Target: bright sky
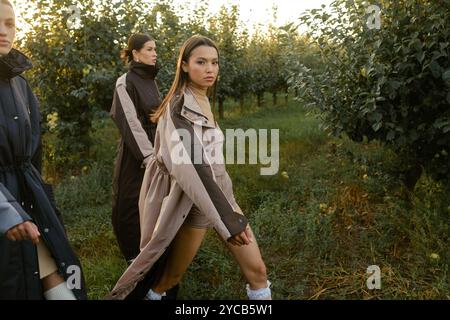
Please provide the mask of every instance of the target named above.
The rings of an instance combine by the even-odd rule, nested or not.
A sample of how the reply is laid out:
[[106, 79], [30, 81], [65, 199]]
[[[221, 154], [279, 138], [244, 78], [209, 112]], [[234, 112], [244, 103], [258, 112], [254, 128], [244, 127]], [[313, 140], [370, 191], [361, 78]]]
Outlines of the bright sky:
[[[254, 25], [260, 25], [263, 29], [272, 21], [273, 11], [272, 9], [275, 4], [278, 8], [278, 21], [275, 22], [276, 25], [280, 26], [290, 21], [296, 20], [305, 10], [310, 9], [319, 8], [322, 4], [329, 5], [333, 0], [211, 0], [209, 3], [209, 9], [212, 14], [219, 11], [220, 7], [224, 5], [229, 7], [235, 4], [239, 6], [241, 19], [250, 31], [252, 31]], [[186, 7], [195, 9], [197, 0], [172, 0], [176, 8], [178, 4], [189, 5]], [[19, 14], [25, 14], [24, 12], [20, 12], [20, 9], [27, 0], [12, 0], [18, 7]], [[78, 0], [73, 0], [73, 4], [77, 4]]]
[[[220, 7], [224, 5], [230, 7], [233, 5], [238, 5], [240, 9], [240, 16], [242, 21], [246, 24], [247, 28], [251, 31], [254, 25], [266, 26], [272, 21], [273, 11], [272, 9], [275, 4], [278, 8], [276, 25], [280, 26], [297, 19], [305, 10], [309, 9], [320, 8], [322, 4], [329, 5], [334, 0], [211, 0], [209, 5], [210, 12], [214, 13], [219, 11]], [[172, 0], [177, 4], [183, 4], [190, 3], [192, 4], [191, 8], [195, 8], [196, 0]]]

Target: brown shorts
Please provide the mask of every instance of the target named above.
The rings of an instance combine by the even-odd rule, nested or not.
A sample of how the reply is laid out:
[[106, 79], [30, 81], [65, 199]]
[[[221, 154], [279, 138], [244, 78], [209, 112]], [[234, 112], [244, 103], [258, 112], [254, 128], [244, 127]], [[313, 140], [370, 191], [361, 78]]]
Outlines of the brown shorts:
[[193, 205], [184, 222], [184, 225], [194, 228], [205, 229], [209, 229], [213, 227], [211, 223], [207, 218], [199, 209], [197, 206]]

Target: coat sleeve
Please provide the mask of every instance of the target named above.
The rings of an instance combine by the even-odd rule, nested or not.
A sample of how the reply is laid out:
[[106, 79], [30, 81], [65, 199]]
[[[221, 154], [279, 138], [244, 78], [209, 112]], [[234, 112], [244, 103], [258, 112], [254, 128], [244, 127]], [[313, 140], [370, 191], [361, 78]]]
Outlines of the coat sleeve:
[[[248, 223], [247, 218], [235, 210], [217, 183], [214, 174], [212, 167], [207, 158], [201, 142], [198, 138], [194, 128], [194, 124], [189, 121], [176, 112], [167, 111], [166, 117], [163, 136], [164, 142], [168, 147], [170, 155], [164, 161], [168, 170], [183, 190], [200, 210], [204, 212], [219, 216], [221, 221], [228, 231], [228, 233], [217, 230], [225, 240], [229, 240], [233, 236], [237, 235], [244, 231]], [[191, 139], [186, 139], [181, 136], [186, 135]], [[182, 153], [184, 157], [177, 157]]]
[[117, 80], [111, 111], [110, 113], [112, 118], [119, 130], [124, 142], [129, 148], [136, 159], [143, 162], [144, 167], [148, 158], [153, 152], [153, 146], [147, 135], [147, 134], [143, 128], [142, 124], [138, 118], [135, 105], [126, 87], [126, 75], [124, 75]]
[[31, 220], [30, 216], [26, 213], [13, 197], [5, 186], [0, 182], [0, 235], [5, 234], [8, 230], [17, 225], [27, 221]]

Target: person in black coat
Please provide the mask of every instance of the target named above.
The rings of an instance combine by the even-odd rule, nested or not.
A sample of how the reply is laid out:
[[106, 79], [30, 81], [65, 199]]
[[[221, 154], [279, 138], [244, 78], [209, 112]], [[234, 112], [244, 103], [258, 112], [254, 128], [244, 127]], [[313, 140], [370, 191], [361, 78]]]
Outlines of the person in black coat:
[[87, 299], [85, 285], [80, 263], [69, 244], [62, 224], [57, 215], [55, 206], [48, 190], [41, 177], [40, 170], [40, 118], [38, 102], [25, 79], [20, 75], [32, 67], [31, 61], [20, 52], [12, 48], [15, 35], [15, 18], [14, 9], [8, 0], [0, 0], [0, 299], [41, 300], [66, 300]]
[[[157, 57], [155, 41], [149, 35], [137, 33], [131, 36], [128, 42], [128, 48], [122, 51], [122, 57], [129, 67], [129, 71], [117, 80], [115, 93], [111, 110], [111, 115], [120, 132], [121, 138], [119, 144], [113, 179], [113, 195], [112, 224], [121, 252], [128, 263], [140, 253], [140, 226], [138, 202], [146, 163], [153, 150], [153, 145], [156, 132], [156, 125], [149, 120], [149, 116], [158, 108], [161, 101], [160, 94], [155, 79], [159, 69], [157, 62]], [[128, 101], [121, 101], [119, 90], [126, 90]]]
[[[140, 241], [141, 237], [139, 209], [138, 205], [140, 192], [147, 162], [153, 151], [157, 125], [150, 120], [150, 116], [156, 111], [162, 101], [155, 79], [160, 68], [157, 60], [156, 45], [154, 39], [147, 34], [138, 33], [131, 35], [128, 41], [128, 47], [122, 51], [122, 58], [128, 65], [129, 71], [117, 80], [111, 111], [111, 115], [120, 132], [121, 138], [119, 144], [113, 179], [112, 224], [121, 252], [129, 265], [140, 252]], [[179, 289], [178, 285], [167, 292], [166, 300], [175, 300]], [[126, 96], [128, 101], [121, 101], [120, 96]], [[122, 95], [118, 94], [121, 89], [128, 94]]]

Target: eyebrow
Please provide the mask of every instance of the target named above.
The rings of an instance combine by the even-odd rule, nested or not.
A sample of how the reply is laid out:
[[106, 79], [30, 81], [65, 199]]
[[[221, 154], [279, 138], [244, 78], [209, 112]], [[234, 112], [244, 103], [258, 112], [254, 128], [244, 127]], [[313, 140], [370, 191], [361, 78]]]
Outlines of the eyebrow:
[[[207, 62], [208, 59], [207, 58], [203, 57], [198, 57], [195, 59], [206, 60]], [[215, 57], [216, 58], [209, 59], [210, 60], [214, 60], [212, 61], [218, 60], [219, 60], [219, 59]]]

